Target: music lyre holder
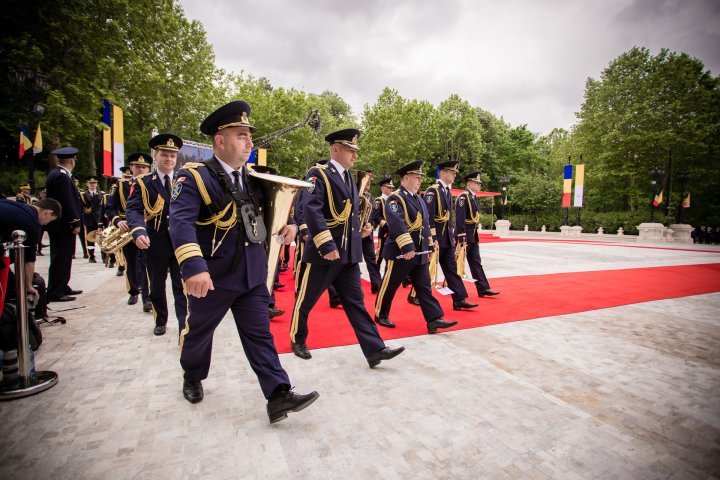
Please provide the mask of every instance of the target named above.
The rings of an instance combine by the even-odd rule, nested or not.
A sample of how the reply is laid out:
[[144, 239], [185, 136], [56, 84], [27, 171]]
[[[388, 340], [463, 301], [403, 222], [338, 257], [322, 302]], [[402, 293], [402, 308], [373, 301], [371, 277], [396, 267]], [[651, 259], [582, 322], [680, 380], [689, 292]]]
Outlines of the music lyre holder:
[[0, 390], [0, 400], [7, 400], [26, 397], [49, 389], [58, 383], [58, 375], [51, 371], [36, 371], [34, 375], [30, 372], [29, 343], [27, 294], [25, 287], [25, 262], [23, 249], [28, 247], [22, 245], [26, 238], [26, 233], [21, 230], [15, 230], [12, 235], [13, 246], [9, 248], [15, 252], [14, 260], [16, 281], [18, 322], [17, 329], [17, 339], [18, 345], [17, 352], [19, 384], [9, 389]]

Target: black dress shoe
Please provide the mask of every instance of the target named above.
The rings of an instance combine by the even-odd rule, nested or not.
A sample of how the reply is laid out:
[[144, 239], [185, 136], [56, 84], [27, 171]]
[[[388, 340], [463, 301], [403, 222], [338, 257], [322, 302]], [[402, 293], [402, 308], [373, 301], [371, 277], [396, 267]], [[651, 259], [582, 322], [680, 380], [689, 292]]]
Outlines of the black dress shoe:
[[90, 263], [97, 263], [96, 258], [94, 257], [90, 257], [89, 262]]
[[85, 259], [89, 258], [88, 254], [84, 253], [86, 254], [83, 254], [83, 258]]
[[285, 310], [274, 308], [276, 307], [269, 307], [268, 310], [269, 318], [271, 319], [281, 315], [286, 312], [285, 311]]
[[186, 400], [192, 403], [197, 403], [203, 400], [204, 394], [202, 385], [200, 381], [189, 381], [185, 380], [183, 384], [183, 394]]
[[76, 297], [68, 296], [69, 295], [65, 295], [61, 297], [50, 297], [48, 298], [48, 302], [65, 302], [72, 301], [76, 300]]
[[153, 333], [157, 336], [160, 336], [165, 334], [166, 332], [166, 326], [164, 325], [157, 325], [154, 329]]
[[37, 251], [39, 252], [36, 252], [36, 256], [44, 256], [44, 253], [40, 252], [42, 251]]
[[470, 303], [466, 300], [464, 299], [462, 300], [457, 302], [453, 302], [453, 309], [457, 311], [458, 311], [464, 308], [467, 309], [475, 308], [479, 305], [477, 304]]
[[143, 302], [143, 311], [146, 312], [151, 312], [152, 310], [152, 305], [151, 301], [147, 301]]
[[492, 296], [499, 295], [500, 293], [501, 292], [497, 292], [490, 289], [485, 290], [477, 293], [479, 297]]
[[397, 326], [388, 319], [390, 318], [376, 317], [375, 317], [375, 322], [382, 326], [389, 328], [394, 328]]
[[279, 269], [280, 272], [284, 272], [288, 270], [289, 268], [287, 261], [286, 263], [282, 263]]
[[115, 268], [115, 263], [113, 262], [114, 263], [109, 263], [108, 268]]
[[407, 278], [401, 281], [402, 285], [405, 288], [411, 284], [411, 280]]
[[330, 298], [330, 308], [337, 308], [335, 307], [341, 306], [341, 302], [339, 298]]
[[371, 285], [371, 293], [373, 294], [377, 294], [377, 291], [378, 293], [380, 287], [379, 286]]
[[407, 299], [407, 301], [411, 304], [418, 306], [420, 306], [420, 303], [418, 298], [416, 297], [408, 296]]
[[393, 358], [401, 353], [405, 350], [405, 347], [400, 347], [395, 349], [391, 349], [386, 347], [381, 350], [367, 357], [368, 365], [369, 363], [370, 368], [374, 368], [376, 366], [381, 363], [382, 360], [388, 360]]
[[66, 295], [78, 295], [83, 293], [83, 290], [78, 290], [68, 289], [70, 290], [66, 291]]
[[120, 277], [124, 275], [124, 271], [118, 269], [116, 273], [116, 276]]
[[303, 395], [289, 390], [282, 393], [275, 398], [267, 402], [267, 411], [269, 418], [271, 424], [276, 423], [286, 418], [288, 413], [293, 412], [298, 412], [304, 409], [310, 405], [320, 396], [316, 391]]
[[277, 289], [285, 287], [285, 284], [283, 284], [279, 282], [274, 282], [273, 285], [273, 289]]
[[128, 301], [128, 305], [133, 305], [137, 304], [138, 300], [138, 295], [136, 294], [131, 294], [129, 297]]
[[451, 327], [457, 324], [459, 322], [455, 321], [449, 322], [445, 321], [441, 318], [427, 323], [427, 328], [429, 333], [432, 334], [436, 333], [437, 330]]
[[308, 349], [306, 344], [297, 344], [291, 341], [291, 347], [295, 355], [303, 359], [311, 359], [312, 356]]

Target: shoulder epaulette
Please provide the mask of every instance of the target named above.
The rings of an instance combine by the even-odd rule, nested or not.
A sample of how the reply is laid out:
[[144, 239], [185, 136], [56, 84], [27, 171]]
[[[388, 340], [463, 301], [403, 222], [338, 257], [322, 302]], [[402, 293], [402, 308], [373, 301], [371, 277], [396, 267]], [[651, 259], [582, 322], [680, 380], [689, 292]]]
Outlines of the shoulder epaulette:
[[207, 167], [206, 163], [200, 162], [189, 162], [182, 165], [181, 169], [194, 169], [200, 167]]
[[327, 164], [323, 164], [323, 165], [316, 164], [313, 168], [317, 168], [322, 170], [326, 170], [328, 168]]

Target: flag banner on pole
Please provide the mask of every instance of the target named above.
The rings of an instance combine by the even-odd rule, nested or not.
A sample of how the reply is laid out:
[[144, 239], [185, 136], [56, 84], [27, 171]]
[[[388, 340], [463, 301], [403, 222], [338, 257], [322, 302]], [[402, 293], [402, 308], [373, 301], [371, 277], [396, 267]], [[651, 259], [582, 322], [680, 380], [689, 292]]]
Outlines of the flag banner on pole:
[[22, 160], [29, 148], [32, 147], [32, 143], [29, 138], [28, 134], [24, 126], [20, 125], [19, 149], [19, 159]]
[[691, 196], [689, 192], [687, 196], [685, 199], [684, 199], [681, 205], [681, 206], [685, 208], [689, 208], [691, 205]]
[[103, 150], [102, 165], [103, 176], [110, 177], [114, 176], [112, 159], [111, 118], [111, 105], [107, 100], [103, 100], [102, 119], [104, 126], [102, 134], [102, 148]]
[[113, 125], [112, 130], [113, 162], [113, 176], [122, 177], [120, 169], [124, 164], [124, 134], [123, 111], [120, 107], [112, 104], [112, 121]]
[[39, 122], [38, 125], [36, 132], [35, 140], [33, 146], [33, 152], [34, 154], [38, 154], [42, 152], [43, 148], [42, 140], [41, 127]]
[[572, 165], [568, 164], [563, 167], [563, 176], [564, 180], [563, 187], [562, 207], [570, 207], [571, 203], [572, 179]]
[[655, 206], [659, 206], [663, 201], [663, 190], [660, 191], [655, 197], [653, 201], [653, 205]]
[[576, 166], [575, 183], [575, 188], [573, 204], [574, 207], [583, 207], [584, 179], [584, 164], [580, 164]]
[[257, 150], [258, 154], [257, 159], [257, 165], [262, 166], [267, 166], [267, 149], [261, 148]]

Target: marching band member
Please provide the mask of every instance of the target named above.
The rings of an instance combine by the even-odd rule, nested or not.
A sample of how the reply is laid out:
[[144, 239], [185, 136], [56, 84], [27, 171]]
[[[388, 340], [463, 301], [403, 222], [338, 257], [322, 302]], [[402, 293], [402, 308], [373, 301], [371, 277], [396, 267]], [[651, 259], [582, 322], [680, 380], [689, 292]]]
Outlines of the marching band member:
[[388, 234], [388, 230], [385, 211], [386, 201], [389, 196], [393, 191], [394, 187], [391, 176], [381, 180], [380, 185], [381, 195], [374, 200], [373, 211], [371, 217], [371, 221], [373, 228], [378, 228], [378, 247], [376, 255], [376, 263], [379, 272], [382, 259], [382, 250]]
[[87, 189], [82, 192], [80, 196], [82, 204], [82, 227], [84, 231], [83, 239], [85, 243], [89, 258], [89, 263], [96, 263], [95, 252], [95, 241], [88, 241], [88, 235], [93, 232], [97, 231], [98, 227], [100, 208], [102, 201], [102, 193], [97, 190], [98, 181], [97, 177], [91, 175], [86, 178]]

